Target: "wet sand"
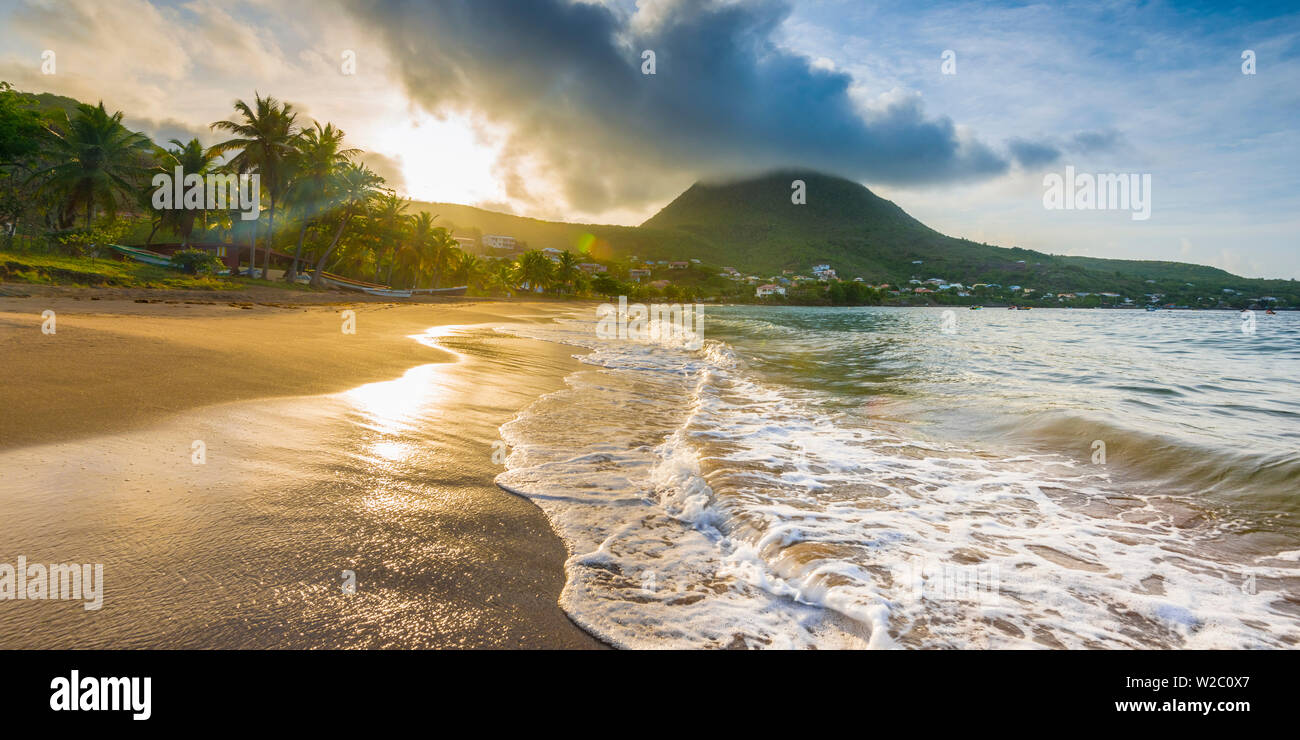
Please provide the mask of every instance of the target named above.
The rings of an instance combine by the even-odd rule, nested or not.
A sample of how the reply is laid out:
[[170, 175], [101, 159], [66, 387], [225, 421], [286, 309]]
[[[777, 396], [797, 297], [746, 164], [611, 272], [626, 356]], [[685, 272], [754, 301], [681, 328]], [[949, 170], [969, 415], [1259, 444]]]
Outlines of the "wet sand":
[[[0, 348], [6, 380], [0, 391], [0, 508], [0, 561], [104, 563], [105, 606], [94, 612], [68, 601], [0, 601], [0, 648], [345, 648], [590, 648], [603, 646], [573, 624], [557, 606], [566, 552], [539, 509], [495, 486], [492, 479], [503, 469], [492, 453], [498, 426], [539, 395], [558, 389], [576, 364], [564, 347], [493, 334], [493, 324], [544, 320], [558, 304], [501, 303], [232, 306], [222, 303], [137, 303], [138, 296], [0, 298]], [[441, 339], [452, 353], [409, 338], [433, 326], [468, 327]], [[191, 440], [205, 440], [206, 464], [192, 464]], [[56, 334], [41, 333], [41, 311], [56, 312]], [[356, 311], [356, 335], [341, 332], [344, 309]], [[339, 587], [344, 570], [356, 574], [355, 594]]]

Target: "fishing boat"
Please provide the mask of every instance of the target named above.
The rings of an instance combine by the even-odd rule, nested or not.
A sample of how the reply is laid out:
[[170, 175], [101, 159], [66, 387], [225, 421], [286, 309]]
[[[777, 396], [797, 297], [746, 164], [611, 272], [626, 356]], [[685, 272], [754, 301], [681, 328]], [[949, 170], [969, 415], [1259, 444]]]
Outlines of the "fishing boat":
[[1150, 312], [1159, 310], [1159, 307], [1154, 305], [1149, 305], [1147, 306], [1146, 307], [1146, 311]]
[[411, 293], [416, 294], [442, 295], [451, 296], [462, 296], [466, 294], [468, 289], [467, 285], [445, 288], [412, 289]]
[[389, 286], [357, 280], [323, 271], [320, 276], [323, 283], [336, 287], [365, 293], [371, 295], [387, 297], [411, 297], [412, 291], [408, 289], [394, 289]]
[[982, 306], [978, 305], [974, 305], [969, 307], [969, 310], [981, 310]]
[[116, 252], [130, 259], [147, 264], [164, 267], [175, 267], [169, 256], [148, 250], [136, 247], [132, 247], [114, 244], [110, 244], [109, 247]]
[[1031, 310], [1032, 306], [1015, 306], [1016, 310]]

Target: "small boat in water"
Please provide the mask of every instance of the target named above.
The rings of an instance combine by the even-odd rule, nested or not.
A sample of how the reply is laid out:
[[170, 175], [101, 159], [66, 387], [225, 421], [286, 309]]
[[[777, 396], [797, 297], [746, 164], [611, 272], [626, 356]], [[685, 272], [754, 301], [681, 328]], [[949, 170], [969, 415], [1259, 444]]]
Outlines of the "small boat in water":
[[1015, 309], [1018, 310], [1031, 310], [1032, 306], [1016, 306]]
[[969, 310], [981, 310], [982, 306], [978, 305], [974, 305], [969, 307]]

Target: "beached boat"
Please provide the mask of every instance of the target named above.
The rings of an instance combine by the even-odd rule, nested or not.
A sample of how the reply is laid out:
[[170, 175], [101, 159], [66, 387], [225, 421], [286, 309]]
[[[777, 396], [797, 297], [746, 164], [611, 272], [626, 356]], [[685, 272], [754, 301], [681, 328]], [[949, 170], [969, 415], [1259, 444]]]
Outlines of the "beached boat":
[[982, 308], [983, 307], [979, 305], [969, 306], [969, 310], [981, 310]]
[[408, 289], [394, 289], [389, 286], [362, 281], [326, 272], [321, 272], [321, 282], [332, 286], [366, 293], [372, 295], [390, 297], [411, 297], [412, 291]]
[[414, 294], [445, 295], [452, 296], [464, 296], [467, 292], [469, 286], [458, 286], [454, 287], [444, 288], [414, 289], [410, 292]]
[[171, 268], [175, 267], [169, 256], [141, 248], [112, 244], [107, 245], [116, 252], [128, 258], [142, 263]]

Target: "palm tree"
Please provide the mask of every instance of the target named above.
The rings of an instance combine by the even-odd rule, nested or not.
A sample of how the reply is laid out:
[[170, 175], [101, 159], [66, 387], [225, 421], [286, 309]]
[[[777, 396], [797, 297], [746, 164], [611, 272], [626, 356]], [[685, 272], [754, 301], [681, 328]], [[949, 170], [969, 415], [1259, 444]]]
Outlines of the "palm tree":
[[321, 276], [328, 258], [337, 246], [343, 233], [355, 213], [365, 211], [382, 194], [379, 189], [384, 182], [383, 178], [377, 175], [366, 166], [353, 163], [348, 163], [341, 168], [334, 178], [331, 189], [336, 193], [335, 206], [340, 210], [340, 219], [331, 244], [322, 252], [317, 262], [312, 278], [312, 285], [318, 288], [321, 284]]
[[[264, 98], [255, 93], [255, 109], [242, 100], [237, 100], [233, 107], [244, 117], [242, 122], [225, 120], [212, 123], [210, 128], [231, 133], [235, 137], [211, 147], [214, 154], [221, 155], [234, 151], [239, 152], [227, 163], [242, 173], [256, 173], [260, 176], [261, 187], [268, 195], [268, 246], [263, 269], [264, 278], [270, 265], [271, 241], [274, 237], [274, 223], [277, 200], [282, 196], [287, 183], [288, 163], [294, 152], [298, 133], [295, 125], [296, 115], [291, 104], [282, 103], [269, 96]], [[254, 232], [252, 247], [251, 273], [256, 263], [256, 236]]]
[[530, 290], [536, 291], [539, 287], [544, 289], [553, 280], [554, 265], [546, 255], [537, 250], [531, 250], [519, 256], [516, 271], [517, 281], [528, 283]]
[[378, 238], [382, 246], [376, 254], [374, 276], [375, 282], [379, 282], [380, 264], [384, 258], [389, 259], [390, 267], [397, 242], [405, 235], [409, 217], [403, 213], [409, 205], [409, 201], [400, 197], [394, 192], [389, 192], [379, 198], [373, 213], [379, 231]]
[[507, 261], [501, 260], [495, 262], [486, 272], [486, 282], [490, 292], [508, 295], [513, 291], [515, 286], [515, 270], [513, 265]]
[[[193, 138], [186, 144], [174, 138], [169, 141], [175, 148], [161, 152], [162, 168], [170, 173], [176, 167], [181, 167], [186, 176], [193, 174], [203, 176], [213, 171], [218, 155], [211, 149], [205, 150], [197, 138]], [[196, 219], [202, 214], [206, 224], [207, 210], [181, 208], [179, 203], [175, 208], [161, 212], [161, 223], [172, 226], [182, 236], [182, 246], [188, 246]]]
[[576, 279], [580, 273], [580, 269], [577, 267], [578, 261], [570, 251], [566, 250], [560, 255], [559, 262], [555, 267], [555, 277], [556, 281], [562, 284], [567, 288], [569, 292], [573, 292]]
[[323, 128], [317, 121], [313, 127], [304, 129], [299, 136], [289, 162], [292, 179], [286, 196], [300, 212], [302, 217], [293, 260], [284, 277], [286, 282], [293, 282], [296, 277], [307, 231], [318, 215], [327, 208], [329, 196], [328, 189], [332, 177], [338, 169], [360, 153], [359, 149], [342, 147], [344, 132], [328, 122]]
[[483, 263], [475, 256], [461, 251], [452, 271], [452, 283], [464, 285], [478, 284], [479, 280], [484, 268]]
[[430, 287], [435, 288], [441, 287], [441, 281], [443, 274], [449, 270], [460, 252], [458, 244], [447, 229], [442, 227], [436, 227], [432, 231], [428, 240], [424, 242], [425, 267], [433, 274]]
[[57, 163], [35, 173], [31, 177], [41, 179], [46, 187], [57, 193], [64, 206], [65, 218], [61, 219], [66, 226], [72, 214], [84, 208], [86, 228], [90, 227], [96, 205], [111, 216], [115, 216], [119, 203], [135, 194], [151, 144], [143, 134], [129, 131], [120, 123], [124, 113], [119, 111], [109, 116], [101, 100], [98, 106], [78, 104], [75, 115], [67, 114], [67, 128], [63, 131], [51, 129], [49, 158]]
[[433, 221], [438, 217], [421, 211], [410, 220], [408, 238], [393, 256], [390, 263], [400, 264], [404, 272], [410, 275], [410, 287], [415, 288], [419, 287], [420, 276], [429, 268], [428, 258], [432, 250], [429, 245], [434, 238], [434, 230]]

